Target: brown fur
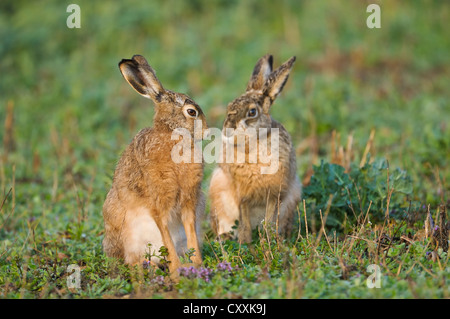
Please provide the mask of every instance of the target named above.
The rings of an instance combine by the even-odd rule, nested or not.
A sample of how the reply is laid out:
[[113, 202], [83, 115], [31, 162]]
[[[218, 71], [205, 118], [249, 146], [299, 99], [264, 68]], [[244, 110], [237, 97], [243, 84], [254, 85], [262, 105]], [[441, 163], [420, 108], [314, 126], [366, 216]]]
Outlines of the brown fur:
[[[272, 72], [272, 55], [266, 55], [259, 60], [255, 67], [245, 93], [229, 104], [227, 108], [227, 115], [222, 128], [226, 138], [226, 128], [235, 128], [244, 126], [248, 128], [279, 128], [279, 170], [274, 174], [261, 174], [261, 166], [268, 165], [259, 161], [255, 163], [246, 162], [241, 164], [235, 163], [221, 163], [215, 170], [211, 179], [209, 193], [211, 200], [211, 223], [214, 231], [219, 235], [229, 232], [236, 219], [239, 221], [238, 238], [240, 242], [250, 242], [252, 229], [256, 227], [264, 219], [268, 221], [275, 221], [280, 233], [285, 233], [289, 232], [296, 206], [300, 200], [301, 192], [301, 185], [296, 174], [296, 159], [290, 136], [283, 125], [273, 119], [269, 113], [270, 106], [281, 91], [287, 80], [295, 58], [294, 56], [276, 70]], [[248, 111], [256, 107], [257, 115], [252, 117]]]
[[[163, 244], [168, 250], [169, 267], [172, 273], [181, 265], [178, 256], [188, 248], [195, 248], [195, 254], [191, 261], [200, 265], [202, 261], [200, 248], [201, 240], [198, 236], [200, 221], [203, 216], [205, 204], [203, 195], [200, 187], [203, 175], [203, 163], [174, 163], [171, 157], [171, 150], [178, 141], [171, 139], [173, 129], [183, 127], [194, 133], [194, 119], [202, 120], [203, 130], [207, 129], [205, 117], [199, 106], [186, 95], [165, 90], [157, 78], [154, 71], [142, 56], [135, 56], [130, 60], [122, 60], [118, 65], [124, 77], [135, 90], [142, 95], [153, 100], [155, 106], [154, 127], [142, 129], [124, 151], [116, 167], [112, 186], [102, 207], [106, 233], [103, 243], [104, 251], [108, 256], [122, 258], [129, 264], [142, 263], [149, 242], [157, 252]], [[188, 116], [185, 112], [187, 107], [197, 112], [197, 118]]]

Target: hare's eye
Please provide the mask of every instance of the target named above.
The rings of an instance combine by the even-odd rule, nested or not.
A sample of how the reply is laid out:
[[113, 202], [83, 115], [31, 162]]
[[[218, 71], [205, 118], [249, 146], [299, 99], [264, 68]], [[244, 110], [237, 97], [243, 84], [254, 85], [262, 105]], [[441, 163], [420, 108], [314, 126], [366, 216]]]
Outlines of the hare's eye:
[[251, 108], [248, 112], [248, 117], [255, 117], [257, 114], [257, 109], [255, 108]]
[[196, 117], [197, 115], [197, 111], [191, 108], [190, 108], [186, 110], [187, 114], [192, 117]]

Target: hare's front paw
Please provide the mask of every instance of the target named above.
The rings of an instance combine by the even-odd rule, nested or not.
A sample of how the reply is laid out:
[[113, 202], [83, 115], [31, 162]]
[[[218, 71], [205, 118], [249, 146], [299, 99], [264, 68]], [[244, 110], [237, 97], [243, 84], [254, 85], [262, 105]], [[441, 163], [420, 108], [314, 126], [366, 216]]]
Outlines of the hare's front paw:
[[252, 242], [252, 234], [251, 229], [245, 229], [240, 232], [238, 238], [240, 244], [248, 244]]
[[232, 232], [228, 232], [230, 233], [223, 233], [217, 236], [218, 238], [218, 240], [223, 241], [231, 240], [235, 239], [235, 237]]

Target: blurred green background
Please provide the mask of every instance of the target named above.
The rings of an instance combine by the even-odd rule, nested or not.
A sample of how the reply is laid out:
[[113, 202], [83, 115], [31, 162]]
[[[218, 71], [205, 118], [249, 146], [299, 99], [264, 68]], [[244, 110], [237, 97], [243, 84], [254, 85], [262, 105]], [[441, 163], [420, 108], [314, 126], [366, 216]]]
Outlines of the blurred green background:
[[[295, 0], [133, 1], [119, 2], [78, 0], [81, 11], [81, 29], [69, 29], [65, 23], [70, 14], [66, 10], [71, 1], [1, 1], [0, 8], [0, 144], [1, 149], [0, 190], [3, 196], [13, 187], [13, 199], [6, 202], [1, 218], [15, 205], [14, 219], [10, 220], [4, 234], [26, 225], [28, 218], [40, 218], [41, 226], [51, 233], [75, 220], [91, 219], [90, 226], [100, 233], [102, 228], [101, 207], [110, 186], [115, 165], [123, 149], [141, 128], [152, 125], [152, 103], [138, 95], [123, 79], [117, 67], [118, 62], [135, 54], [143, 54], [155, 69], [164, 86], [172, 90], [187, 93], [204, 109], [210, 126], [221, 127], [226, 104], [242, 93], [258, 58], [267, 53], [274, 54], [275, 67], [295, 54], [297, 60], [288, 83], [272, 109], [272, 116], [286, 126], [298, 148], [298, 175], [307, 181], [307, 171], [322, 158], [329, 160], [332, 130], [339, 132], [338, 144], [345, 146], [349, 134], [353, 136], [354, 161], [359, 162], [372, 129], [376, 129], [371, 156], [387, 157], [391, 165], [407, 170], [413, 177], [416, 200], [434, 204], [445, 198], [450, 177], [448, 167], [450, 139], [449, 75], [450, 39], [448, 31], [449, 3], [445, 1], [367, 1], [351, 0], [303, 1]], [[371, 2], [381, 5], [381, 29], [369, 29], [366, 25], [367, 7]], [[213, 165], [207, 165], [205, 177], [206, 188]]]

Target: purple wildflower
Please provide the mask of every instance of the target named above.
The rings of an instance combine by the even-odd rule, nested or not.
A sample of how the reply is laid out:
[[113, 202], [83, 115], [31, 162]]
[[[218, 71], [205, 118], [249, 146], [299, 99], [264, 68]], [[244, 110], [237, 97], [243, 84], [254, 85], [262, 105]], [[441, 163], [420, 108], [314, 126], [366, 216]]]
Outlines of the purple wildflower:
[[149, 268], [149, 267], [151, 263], [151, 261], [149, 260], [144, 260], [143, 263], [143, 267], [144, 269]]
[[182, 276], [191, 279], [195, 278], [199, 278], [209, 282], [213, 273], [211, 269], [207, 268], [201, 267], [198, 269], [192, 266], [188, 267], [181, 267], [178, 269], [180, 276]]
[[207, 282], [209, 282], [212, 274], [212, 270], [208, 268], [204, 268], [202, 267], [198, 270], [197, 274], [198, 278], [204, 279]]
[[221, 271], [226, 272], [224, 271], [232, 272], [233, 270], [233, 266], [232, 268], [231, 263], [224, 261], [226, 262], [222, 262], [218, 264], [217, 263], [216, 269], [219, 271]]
[[181, 267], [178, 269], [180, 276], [191, 278], [197, 277], [196, 276], [196, 269], [193, 267]]
[[215, 270], [208, 268], [202, 267], [198, 268], [198, 269], [192, 266], [188, 267], [180, 267], [178, 270], [180, 276], [185, 277], [189, 279], [199, 278], [204, 280], [209, 283], [211, 279], [215, 273], [220, 272], [226, 273], [230, 273], [239, 268], [236, 267], [232, 267], [230, 262], [225, 261], [218, 264], [217, 265]]
[[165, 284], [164, 280], [164, 276], [158, 276], [154, 278], [151, 281], [152, 284], [156, 284], [162, 286]]

